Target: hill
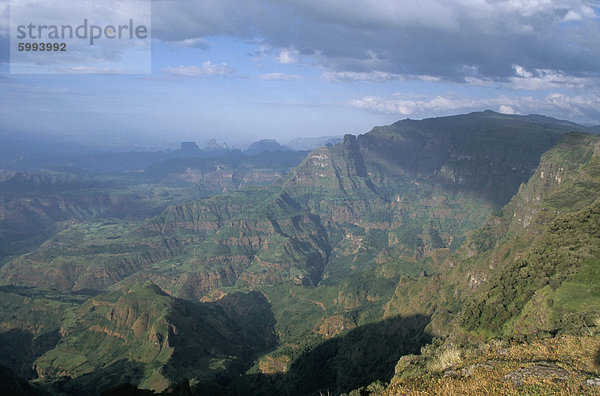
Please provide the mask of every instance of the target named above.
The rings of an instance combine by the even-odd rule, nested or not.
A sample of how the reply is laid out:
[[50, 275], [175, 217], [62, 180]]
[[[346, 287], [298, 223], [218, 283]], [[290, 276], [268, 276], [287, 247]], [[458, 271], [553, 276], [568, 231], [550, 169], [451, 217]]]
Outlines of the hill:
[[[67, 238], [59, 245], [46, 243], [42, 249], [17, 258], [0, 269], [0, 283], [24, 286], [57, 287], [65, 290], [102, 289], [133, 275], [135, 279], [150, 279], [176, 295], [199, 298], [220, 287], [279, 283], [286, 280], [314, 286], [322, 281], [335, 282], [352, 273], [368, 269], [375, 261], [386, 262], [397, 256], [405, 268], [435, 272], [442, 256], [459, 246], [468, 231], [480, 225], [491, 212], [507, 202], [534, 170], [542, 153], [558, 142], [565, 128], [562, 122], [550, 123], [545, 119], [501, 115], [485, 112], [461, 116], [419, 121], [404, 120], [388, 127], [381, 127], [357, 138], [349, 135], [338, 145], [313, 151], [299, 166], [273, 186], [173, 206], [136, 229], [124, 230], [105, 243], [105, 236], [95, 239], [93, 251], [83, 245], [75, 245]], [[179, 279], [177, 290], [164, 279]], [[51, 255], [53, 262], [51, 274], [46, 268]], [[72, 249], [67, 257], [62, 254], [66, 245]], [[43, 280], [30, 274], [44, 274]], [[81, 259], [92, 253], [94, 258]]]
[[[129, 377], [107, 375], [106, 387], [125, 380], [146, 388], [163, 390], [184, 376], [196, 379], [199, 392], [295, 393], [344, 392], [393, 376], [395, 361], [433, 341], [456, 339], [481, 340], [489, 336], [548, 334], [576, 333], [564, 323], [578, 323], [582, 306], [596, 303], [582, 295], [570, 309], [564, 297], [583, 287], [594, 288], [584, 280], [594, 272], [567, 273], [563, 266], [574, 258], [594, 258], [595, 211], [591, 197], [597, 196], [595, 167], [597, 141], [591, 136], [570, 131], [587, 129], [571, 123], [540, 116], [516, 116], [485, 112], [417, 121], [404, 120], [357, 137], [347, 134], [339, 144], [313, 150], [298, 166], [272, 184], [171, 205], [158, 214], [143, 221], [86, 221], [66, 227], [41, 244], [0, 267], [0, 284], [49, 289], [64, 293], [84, 293], [93, 296], [62, 321], [62, 342], [37, 357], [38, 371], [51, 386], [62, 383], [59, 373], [67, 373], [81, 384], [118, 360], [125, 366], [114, 366]], [[126, 324], [106, 322], [107, 309], [115, 308], [115, 300], [136, 318], [143, 316], [181, 328], [178, 321], [197, 321], [211, 309], [217, 323], [199, 330], [197, 336], [214, 340], [220, 351], [205, 358], [198, 345], [199, 364], [177, 359], [177, 346], [164, 343], [165, 356], [152, 355], [146, 329], [136, 336]], [[278, 339], [267, 347], [248, 347], [246, 340], [230, 320], [243, 302], [230, 297], [255, 293], [264, 299], [263, 308]], [[147, 312], [131, 308], [130, 293], [151, 280], [151, 291], [142, 293], [140, 306], [161, 305], [169, 308]], [[541, 313], [535, 291], [544, 289], [543, 305], [553, 302], [542, 322], [528, 313]], [[551, 269], [540, 256], [562, 245]], [[179, 361], [179, 375], [169, 377], [169, 363]], [[563, 229], [576, 230], [572, 238], [557, 239]], [[178, 345], [196, 348], [194, 341], [183, 337]], [[101, 344], [114, 355], [94, 354]], [[593, 309], [582, 317], [587, 324], [596, 313]], [[258, 321], [246, 315], [248, 329]], [[521, 270], [533, 274], [523, 282]], [[226, 300], [230, 311], [218, 311]], [[91, 327], [104, 329], [100, 336]]]
[[[68, 378], [68, 383], [54, 383], [54, 391], [57, 386], [69, 392], [85, 389], [91, 394], [97, 394], [119, 383], [129, 383], [143, 388], [162, 391], [184, 379], [223, 381], [228, 377], [244, 371], [244, 367], [250, 365], [256, 352], [272, 347], [276, 339], [272, 327], [272, 322], [263, 306], [266, 302], [258, 296], [250, 295], [237, 297], [235, 310], [224, 301], [219, 304], [196, 304], [168, 296], [155, 285], [149, 282], [126, 291], [104, 294], [91, 298], [67, 316], [60, 326], [61, 342], [37, 358], [34, 365], [40, 383], [44, 383], [47, 379]], [[248, 321], [247, 316], [252, 316], [252, 322]]]
[[595, 136], [569, 132], [557, 146], [544, 154], [535, 173], [503, 209], [489, 218], [484, 226], [473, 233], [457, 253], [445, 262], [446, 271], [427, 279], [405, 279], [399, 283], [395, 294], [386, 307], [388, 314], [421, 312], [433, 316], [427, 329], [443, 341], [435, 347], [422, 349], [421, 355], [402, 358], [398, 364], [395, 377], [388, 391], [378, 390], [376, 394], [391, 392], [418, 394], [418, 389], [440, 393], [439, 377], [446, 376], [445, 389], [476, 394], [494, 389], [498, 392], [524, 392], [528, 389], [543, 393], [596, 394], [595, 381], [599, 374], [597, 363], [597, 336], [600, 332], [600, 305], [597, 298], [599, 251], [600, 140]]
[[245, 154], [254, 155], [259, 154], [266, 151], [291, 151], [289, 148], [280, 144], [276, 140], [270, 139], [265, 139], [252, 143], [244, 152]]

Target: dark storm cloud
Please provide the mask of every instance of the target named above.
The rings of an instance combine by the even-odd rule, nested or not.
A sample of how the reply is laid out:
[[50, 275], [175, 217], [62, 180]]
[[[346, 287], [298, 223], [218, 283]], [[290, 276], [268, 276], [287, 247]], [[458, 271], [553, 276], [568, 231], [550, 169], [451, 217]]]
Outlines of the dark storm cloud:
[[529, 71], [542, 70], [557, 70], [571, 76], [595, 78], [600, 74], [600, 29], [597, 14], [597, 2], [572, 0], [498, 0], [431, 0], [409, 1], [385, 0], [246, 0], [154, 0], [153, 36], [169, 42], [225, 34], [246, 39], [259, 39], [273, 50], [293, 48], [301, 54], [314, 57], [329, 72], [346, 72], [367, 73], [375, 71], [407, 76], [424, 75], [459, 81], [471, 78], [504, 80], [515, 75], [515, 64]]

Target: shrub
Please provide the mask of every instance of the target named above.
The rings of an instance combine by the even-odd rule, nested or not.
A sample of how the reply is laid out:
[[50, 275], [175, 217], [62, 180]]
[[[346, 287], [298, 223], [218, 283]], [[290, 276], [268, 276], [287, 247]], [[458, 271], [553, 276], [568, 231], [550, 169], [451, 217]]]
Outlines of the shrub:
[[449, 368], [458, 364], [462, 361], [460, 349], [453, 347], [449, 347], [444, 350], [436, 357], [428, 363], [428, 369], [433, 372], [438, 372], [443, 371]]

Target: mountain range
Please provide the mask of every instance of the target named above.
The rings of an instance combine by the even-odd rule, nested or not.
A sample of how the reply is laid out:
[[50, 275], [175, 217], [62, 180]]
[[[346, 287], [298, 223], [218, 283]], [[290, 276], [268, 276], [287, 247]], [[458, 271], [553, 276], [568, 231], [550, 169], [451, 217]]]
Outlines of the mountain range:
[[[262, 141], [243, 154], [227, 153], [217, 158], [174, 158], [138, 173], [139, 184], [120, 184], [115, 180], [64, 173], [3, 173], [0, 221], [4, 255], [0, 269], [0, 337], [5, 340], [0, 364], [50, 394], [102, 393], [126, 384], [158, 392], [190, 391], [194, 394], [292, 394], [418, 392], [419, 387], [435, 393], [441, 377], [450, 386], [470, 381], [460, 372], [478, 364], [476, 351], [511, 340], [521, 346], [565, 337], [592, 345], [600, 329], [599, 271], [600, 257], [600, 143], [593, 128], [538, 115], [522, 116], [484, 112], [421, 120], [404, 120], [303, 153], [298, 165], [276, 142]], [[173, 189], [168, 175], [182, 175], [191, 167], [206, 174], [221, 165], [252, 175], [277, 168], [277, 175], [247, 183], [209, 185], [205, 176], [187, 180], [186, 188], [203, 192], [198, 196]], [[559, 386], [563, 391], [600, 376], [599, 367], [587, 361], [575, 366], [574, 357], [564, 356], [550, 362], [570, 374]], [[529, 367], [534, 352], [526, 350], [514, 372]], [[494, 374], [509, 367], [486, 363]], [[507, 384], [516, 391], [529, 384]], [[30, 231], [40, 224], [45, 232]]]

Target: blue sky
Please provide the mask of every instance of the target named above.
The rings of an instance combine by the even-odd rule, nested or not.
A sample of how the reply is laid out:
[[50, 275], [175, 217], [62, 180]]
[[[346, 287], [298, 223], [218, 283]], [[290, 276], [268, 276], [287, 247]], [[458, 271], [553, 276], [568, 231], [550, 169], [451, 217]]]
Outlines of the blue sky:
[[501, 112], [523, 114], [538, 113], [585, 123], [600, 124], [600, 30], [598, 1], [557, 0], [431, 0], [409, 1], [375, 0], [154, 0], [152, 11], [152, 73], [147, 75], [21, 75], [9, 74], [8, 1], [0, 1], [0, 134], [42, 134], [50, 137], [111, 146], [153, 146], [187, 140], [203, 142], [210, 138], [233, 143], [273, 137], [283, 142], [298, 136], [315, 136], [364, 133], [376, 125], [384, 125], [405, 118], [422, 118], [489, 109]]

